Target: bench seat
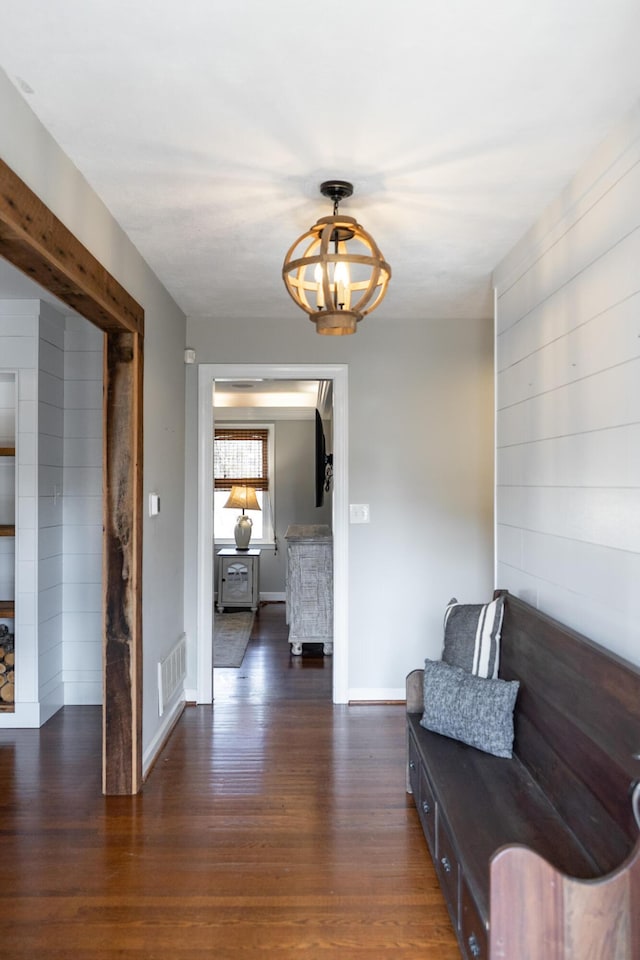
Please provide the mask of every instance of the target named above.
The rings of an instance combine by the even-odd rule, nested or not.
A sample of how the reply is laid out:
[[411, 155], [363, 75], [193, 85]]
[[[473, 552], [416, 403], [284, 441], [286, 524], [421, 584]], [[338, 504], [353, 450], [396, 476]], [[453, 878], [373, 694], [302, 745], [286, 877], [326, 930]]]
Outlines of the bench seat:
[[407, 788], [413, 797], [464, 960], [640, 960], [640, 669], [504, 591], [504, 603], [499, 677], [521, 683], [515, 708], [513, 758], [497, 757], [421, 727], [424, 670], [415, 670], [407, 676]]
[[515, 756], [511, 761], [496, 757], [420, 727], [420, 714], [408, 715], [409, 731], [421, 756], [422, 769], [429, 779], [441, 816], [452, 839], [457, 857], [464, 853], [465, 880], [483, 918], [489, 916], [489, 866], [492, 855], [502, 846], [521, 844], [533, 849], [565, 873], [585, 880], [599, 876], [598, 868], [526, 768]]

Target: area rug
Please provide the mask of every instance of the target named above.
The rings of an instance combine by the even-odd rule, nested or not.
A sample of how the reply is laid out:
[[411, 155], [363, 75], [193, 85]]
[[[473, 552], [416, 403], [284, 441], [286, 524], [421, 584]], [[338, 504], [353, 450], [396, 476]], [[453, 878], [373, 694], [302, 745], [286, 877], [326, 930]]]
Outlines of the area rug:
[[215, 613], [214, 624], [213, 663], [214, 667], [239, 667], [242, 663], [250, 637], [255, 614], [251, 611], [241, 611], [229, 613]]

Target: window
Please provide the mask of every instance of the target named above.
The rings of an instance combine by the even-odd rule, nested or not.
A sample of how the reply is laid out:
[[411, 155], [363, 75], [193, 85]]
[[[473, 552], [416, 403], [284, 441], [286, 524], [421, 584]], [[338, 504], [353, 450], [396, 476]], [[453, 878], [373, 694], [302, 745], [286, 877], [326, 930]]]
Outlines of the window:
[[251, 543], [273, 543], [272, 505], [273, 501], [273, 425], [254, 426], [244, 425], [240, 427], [230, 426], [215, 429], [214, 442], [214, 536], [216, 542], [234, 541], [234, 528], [239, 511], [223, 507], [233, 485], [254, 486], [261, 511], [247, 511], [246, 515], [250, 517], [253, 523]]

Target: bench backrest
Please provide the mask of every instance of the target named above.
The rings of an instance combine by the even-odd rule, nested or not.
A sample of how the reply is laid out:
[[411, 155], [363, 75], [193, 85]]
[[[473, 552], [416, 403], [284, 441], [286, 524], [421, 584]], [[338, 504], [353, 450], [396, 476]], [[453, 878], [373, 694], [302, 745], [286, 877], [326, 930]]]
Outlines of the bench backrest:
[[535, 777], [565, 820], [575, 826], [575, 835], [590, 853], [598, 869], [606, 873], [621, 865], [637, 838], [639, 830], [632, 812], [631, 794], [635, 783], [640, 781], [640, 670], [508, 593], [499, 590], [505, 597], [499, 675], [504, 679], [520, 679], [521, 686], [516, 707], [514, 751]]

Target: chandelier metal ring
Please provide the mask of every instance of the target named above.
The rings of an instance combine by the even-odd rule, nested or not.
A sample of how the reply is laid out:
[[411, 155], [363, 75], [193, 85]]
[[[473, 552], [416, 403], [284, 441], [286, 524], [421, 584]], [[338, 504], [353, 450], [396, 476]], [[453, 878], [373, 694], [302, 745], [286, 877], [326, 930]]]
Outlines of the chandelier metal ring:
[[338, 209], [339, 201], [353, 193], [352, 185], [345, 181], [327, 181], [321, 185], [321, 193], [334, 201], [334, 216], [323, 217], [291, 245], [284, 259], [282, 274], [286, 288], [295, 303], [308, 314], [318, 333], [324, 335], [347, 335], [356, 332], [359, 321], [377, 307], [385, 295], [392, 271], [371, 235], [352, 217], [340, 215]]

